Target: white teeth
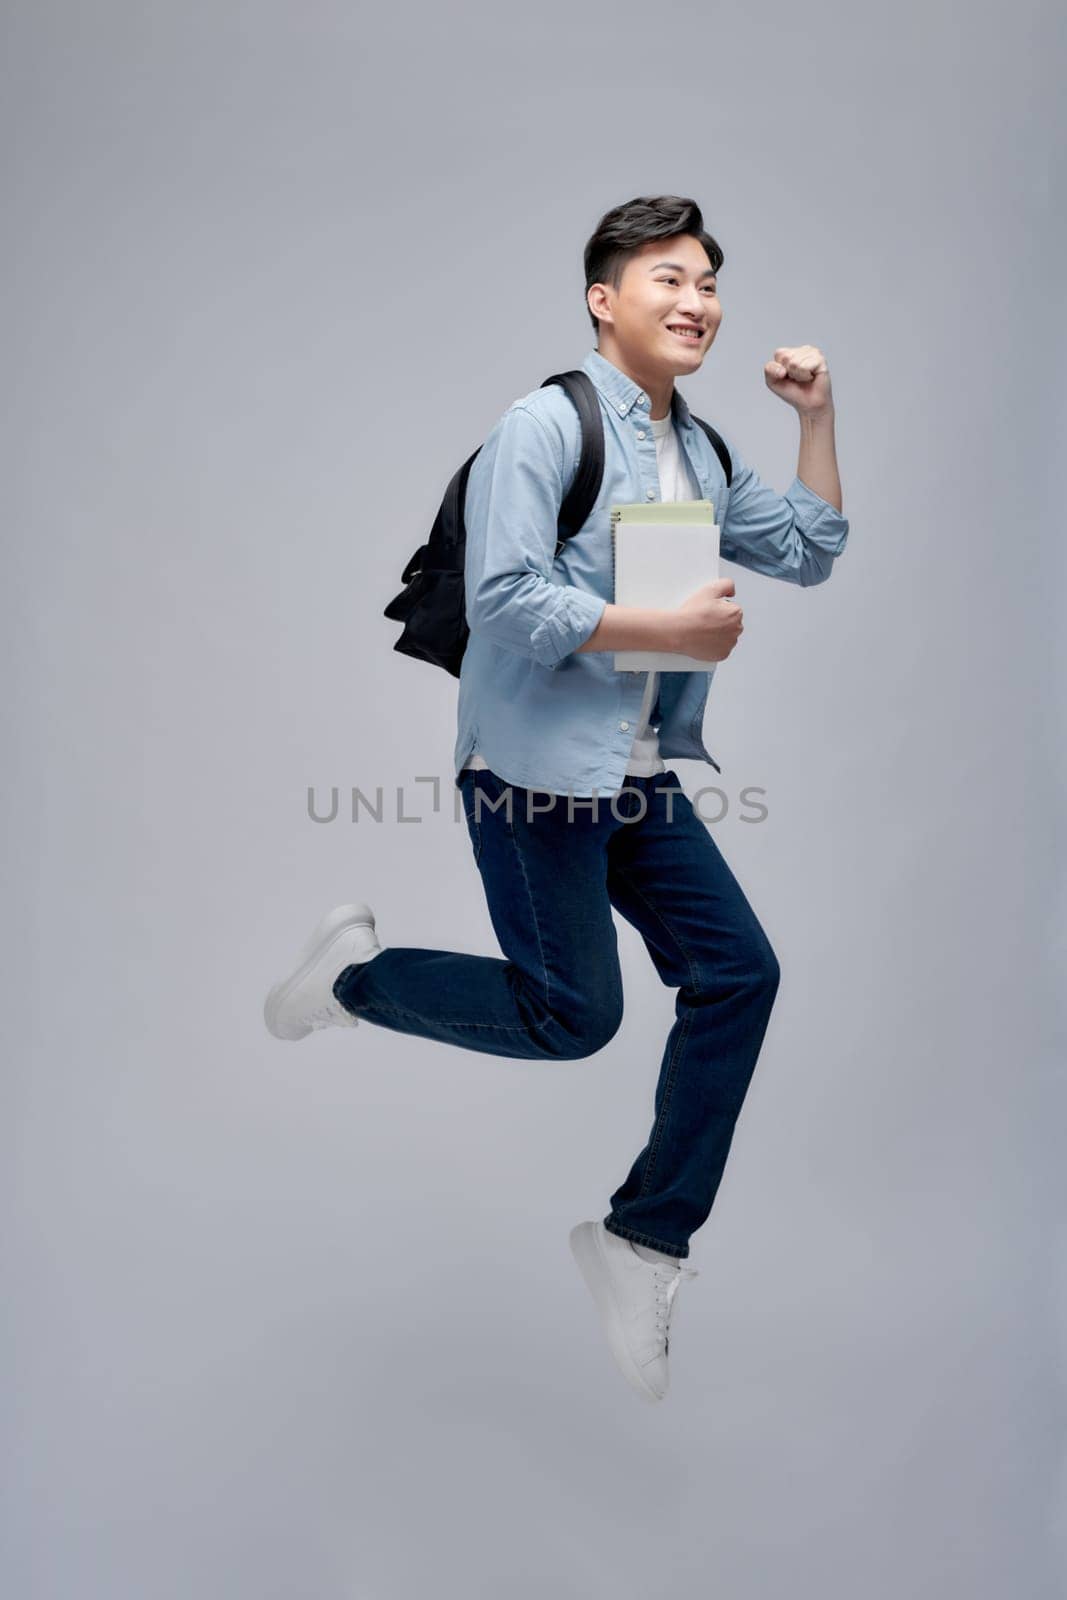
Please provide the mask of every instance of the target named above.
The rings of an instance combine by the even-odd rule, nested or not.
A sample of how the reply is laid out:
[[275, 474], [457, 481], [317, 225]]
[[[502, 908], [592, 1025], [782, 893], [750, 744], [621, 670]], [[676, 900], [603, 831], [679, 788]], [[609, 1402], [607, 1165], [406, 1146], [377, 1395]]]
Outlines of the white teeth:
[[700, 339], [700, 330], [692, 330], [684, 328], [671, 328], [668, 330], [695, 341]]

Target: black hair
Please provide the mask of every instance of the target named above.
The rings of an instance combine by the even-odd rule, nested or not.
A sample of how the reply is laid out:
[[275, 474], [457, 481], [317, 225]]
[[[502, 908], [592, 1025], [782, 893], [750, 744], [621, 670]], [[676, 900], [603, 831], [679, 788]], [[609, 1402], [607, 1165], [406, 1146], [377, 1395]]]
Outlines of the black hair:
[[[654, 240], [683, 234], [696, 237], [707, 253], [712, 269], [717, 273], [724, 261], [723, 252], [714, 238], [705, 231], [700, 207], [692, 199], [671, 195], [637, 197], [606, 212], [584, 248], [586, 291], [595, 283], [609, 283], [617, 292], [627, 262], [642, 246]], [[599, 320], [587, 305], [587, 311], [599, 336]]]

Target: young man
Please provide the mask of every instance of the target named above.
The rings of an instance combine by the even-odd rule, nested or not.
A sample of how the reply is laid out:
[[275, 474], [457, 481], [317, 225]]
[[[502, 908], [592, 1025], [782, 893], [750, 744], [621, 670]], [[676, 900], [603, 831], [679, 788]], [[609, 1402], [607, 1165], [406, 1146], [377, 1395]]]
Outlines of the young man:
[[[513, 403], [489, 434], [470, 471], [466, 507], [466, 604], [470, 634], [460, 677], [455, 770], [476, 863], [504, 959], [411, 947], [381, 947], [368, 906], [339, 906], [317, 926], [291, 974], [273, 987], [264, 1008], [271, 1033], [294, 1040], [321, 1026], [365, 1022], [503, 1057], [579, 1059], [603, 1049], [620, 1025], [623, 1005], [613, 908], [639, 930], [662, 982], [676, 992], [674, 1023], [663, 1050], [649, 1140], [610, 1199], [608, 1215], [573, 1228], [570, 1241], [622, 1375], [647, 1400], [667, 1393], [670, 1319], [692, 1236], [710, 1212], [778, 989], [779, 963], [751, 907], [664, 756], [714, 762], [702, 742], [702, 719], [715, 664], [730, 655], [743, 628], [731, 580], [709, 582], [671, 612], [614, 605], [609, 507], [614, 503], [702, 497], [714, 502], [724, 559], [805, 586], [825, 581], [847, 538], [834, 446], [834, 411], [826, 360], [813, 345], [777, 349], [763, 369], [767, 387], [800, 415], [798, 473], [783, 497], [770, 490], [729, 444], [733, 484], [674, 384], [702, 365], [722, 319], [716, 276], [724, 257], [691, 199], [640, 197], [605, 214], [585, 249], [586, 301], [599, 342], [582, 363], [600, 399], [606, 457], [601, 492], [583, 527], [556, 554], [558, 509], [576, 471], [581, 436], [577, 412], [560, 386], [539, 387]], [[708, 670], [658, 674], [615, 672], [614, 650], [660, 649], [708, 661]]]

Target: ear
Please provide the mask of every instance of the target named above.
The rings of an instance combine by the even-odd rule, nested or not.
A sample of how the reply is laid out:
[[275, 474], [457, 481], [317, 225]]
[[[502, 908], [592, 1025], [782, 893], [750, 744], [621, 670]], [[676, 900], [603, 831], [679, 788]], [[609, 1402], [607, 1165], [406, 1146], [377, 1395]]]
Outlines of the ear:
[[613, 318], [611, 312], [611, 297], [607, 286], [601, 283], [591, 285], [587, 293], [587, 304], [593, 315], [597, 317], [599, 321], [609, 324], [613, 324]]

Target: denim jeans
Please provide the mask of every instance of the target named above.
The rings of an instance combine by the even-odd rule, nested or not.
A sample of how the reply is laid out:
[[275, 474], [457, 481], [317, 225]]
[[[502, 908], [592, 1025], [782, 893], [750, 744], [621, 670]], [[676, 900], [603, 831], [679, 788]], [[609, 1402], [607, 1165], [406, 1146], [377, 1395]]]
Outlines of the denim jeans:
[[671, 769], [649, 777], [628, 776], [618, 793], [593, 800], [525, 789], [481, 768], [458, 776], [474, 856], [503, 958], [412, 947], [388, 947], [370, 961], [344, 968], [333, 993], [358, 1018], [395, 1030], [503, 1057], [561, 1060], [588, 1057], [606, 1046], [622, 1022], [623, 994], [612, 907], [638, 929], [663, 984], [676, 991], [675, 1018], [662, 1055], [649, 1140], [612, 1198], [604, 1226], [623, 1238], [684, 1258], [692, 1235], [707, 1219], [722, 1177], [737, 1118], [760, 1051], [779, 983], [778, 959], [734, 876]]

